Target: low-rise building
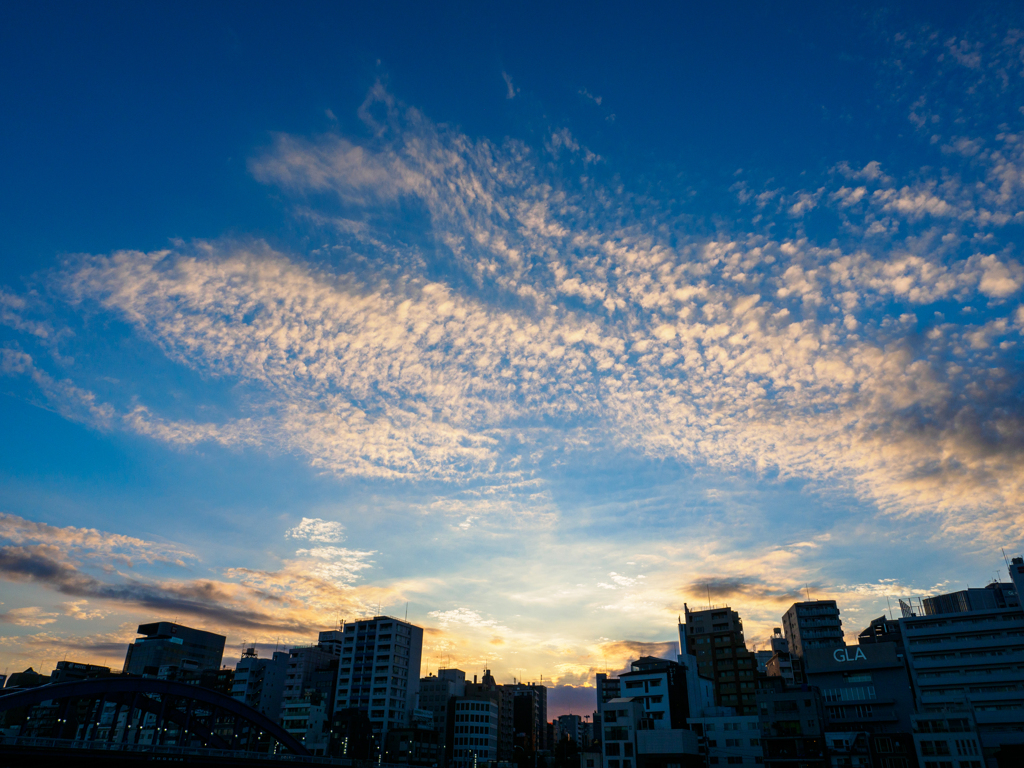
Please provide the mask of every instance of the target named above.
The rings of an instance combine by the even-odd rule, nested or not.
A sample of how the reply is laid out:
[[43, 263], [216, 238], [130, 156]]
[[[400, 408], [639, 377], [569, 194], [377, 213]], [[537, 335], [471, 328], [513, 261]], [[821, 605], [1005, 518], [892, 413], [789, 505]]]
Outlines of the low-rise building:
[[391, 729], [386, 735], [384, 748], [383, 763], [398, 764], [431, 768], [444, 764], [444, 747], [441, 735], [432, 727], [421, 727]]
[[768, 678], [757, 693], [757, 701], [764, 762], [773, 768], [827, 768], [828, 762], [824, 734], [824, 707], [818, 689], [807, 686], [798, 690], [787, 689], [779, 678]]
[[[983, 768], [986, 762], [972, 712], [969, 708], [918, 713], [912, 716], [913, 739], [920, 768]], [[996, 764], [995, 755], [989, 764]]]
[[300, 742], [314, 755], [327, 755], [331, 737], [330, 730], [329, 700], [318, 692], [310, 692], [302, 697], [288, 699], [282, 702], [280, 721], [283, 728]]
[[226, 637], [221, 635], [169, 622], [155, 622], [138, 626], [138, 633], [145, 636], [136, 639], [128, 647], [123, 669], [125, 674], [157, 676], [160, 666], [174, 666], [184, 669], [220, 669]]
[[737, 716], [728, 708], [709, 708], [699, 717], [691, 717], [688, 721], [690, 728], [698, 738], [699, 753], [706, 757], [705, 764], [709, 766], [742, 765], [752, 766], [763, 764], [760, 722], [757, 716]]

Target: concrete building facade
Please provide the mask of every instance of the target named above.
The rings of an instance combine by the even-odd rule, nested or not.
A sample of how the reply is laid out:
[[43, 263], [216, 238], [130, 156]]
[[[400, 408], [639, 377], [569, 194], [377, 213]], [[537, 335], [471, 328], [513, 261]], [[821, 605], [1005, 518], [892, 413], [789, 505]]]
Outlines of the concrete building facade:
[[795, 603], [787, 610], [782, 619], [784, 634], [789, 646], [790, 653], [799, 658], [803, 658], [807, 649], [834, 648], [844, 645], [844, 636], [838, 606], [834, 600], [816, 600]]
[[406, 727], [410, 725], [413, 711], [417, 705], [423, 632], [422, 628], [392, 617], [377, 616], [370, 619], [363, 619], [345, 624], [339, 666], [335, 709], [358, 708], [367, 712], [375, 733], [379, 737], [391, 727]]
[[761, 742], [760, 722], [758, 716], [739, 716], [731, 713], [728, 708], [708, 708], [703, 716], [689, 719], [688, 724], [698, 738], [699, 753], [705, 757], [705, 764], [709, 766], [742, 765], [751, 766], [763, 764], [763, 752]]
[[685, 626], [680, 627], [681, 648], [682, 654], [696, 656], [698, 674], [713, 681], [715, 692], [715, 706], [732, 706], [739, 715], [755, 715], [757, 711], [755, 702], [757, 660], [753, 653], [746, 648], [742, 623], [738, 613], [726, 606], [692, 612], [684, 603]]
[[230, 695], [275, 721], [279, 719], [285, 680], [288, 668], [289, 652], [275, 651], [269, 659], [259, 659], [254, 646], [244, 650], [242, 657], [235, 667], [235, 675]]
[[454, 698], [451, 703], [449, 724], [446, 735], [446, 754], [450, 768], [477, 768], [477, 765], [498, 760], [498, 738], [499, 720], [498, 701], [487, 698], [467, 698]]
[[780, 679], [773, 685], [764, 685], [757, 691], [757, 702], [764, 761], [766, 765], [775, 768], [825, 768], [829, 765], [824, 736], [824, 708], [818, 690], [805, 685], [806, 690], [787, 689]]
[[[994, 609], [904, 617], [900, 621], [907, 659], [921, 715], [959, 710], [972, 712], [984, 754], [990, 766], [995, 766], [996, 756], [1003, 745], [1024, 745], [1024, 613], [1019, 606]], [[932, 605], [942, 605], [944, 601], [935, 601]]]
[[137, 638], [128, 648], [123, 669], [125, 674], [158, 676], [161, 666], [174, 666], [182, 669], [195, 671], [221, 668], [226, 637], [170, 622], [155, 622], [138, 626], [138, 633], [146, 637]]
[[914, 695], [905, 665], [897, 655], [893, 644], [853, 645], [830, 649], [807, 649], [804, 659], [808, 683], [820, 690], [825, 710], [825, 722], [827, 730], [906, 734], [908, 741], [911, 730], [910, 714], [914, 711]]
[[445, 732], [446, 717], [450, 700], [465, 695], [465, 674], [462, 670], [454, 669], [441, 669], [436, 676], [432, 674], [420, 679], [419, 698], [419, 708], [431, 712], [434, 728], [441, 734]]

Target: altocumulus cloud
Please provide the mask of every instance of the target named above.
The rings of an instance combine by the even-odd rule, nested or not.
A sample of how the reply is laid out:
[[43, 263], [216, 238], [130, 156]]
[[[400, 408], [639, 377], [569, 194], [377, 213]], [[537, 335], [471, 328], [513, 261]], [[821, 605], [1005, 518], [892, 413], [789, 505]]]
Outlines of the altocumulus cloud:
[[[180, 364], [245, 383], [258, 393], [241, 417], [211, 424], [160, 417], [153, 406], [99, 401], [88, 389], [45, 373], [38, 359], [6, 350], [5, 372], [35, 377], [44, 393], [81, 420], [185, 446], [206, 441], [299, 453], [317, 468], [343, 476], [520, 482], [542, 470], [530, 456], [552, 451], [625, 450], [729, 469], [744, 468], [843, 484], [892, 513], [934, 512], [951, 531], [969, 522], [993, 530], [1019, 521], [1024, 464], [1020, 355], [1022, 266], [998, 244], [998, 233], [1019, 215], [1020, 191], [1010, 178], [1024, 170], [1016, 138], [1001, 134], [998, 151], [969, 159], [977, 180], [940, 186], [919, 180], [902, 184], [873, 162], [859, 170], [840, 164], [819, 191], [778, 192], [778, 216], [793, 218], [813, 205], [831, 207], [850, 233], [844, 244], [817, 244], [801, 233], [777, 238], [753, 230], [710, 238], [694, 237], [667, 215], [653, 225], [637, 217], [642, 200], [549, 177], [545, 158], [515, 140], [498, 146], [432, 123], [377, 87], [361, 111], [377, 137], [359, 146], [344, 137], [281, 137], [251, 164], [257, 178], [300, 194], [319, 193], [324, 237], [394, 268], [383, 277], [313, 265], [257, 242], [201, 242], [152, 253], [127, 252], [79, 258], [49, 279], [72, 306], [91, 305], [120, 316]], [[418, 248], [389, 238], [386, 223], [401, 198], [415, 199], [430, 219], [432, 240], [443, 246], [451, 281], [427, 280]], [[964, 310], [956, 320], [936, 319], [929, 310], [938, 301]], [[365, 212], [363, 227], [345, 226], [344, 212], [354, 205]], [[29, 323], [9, 301], [11, 323]], [[562, 149], [585, 153], [578, 142], [559, 142]], [[941, 194], [957, 214], [931, 200]]]
[[[42, 278], [49, 306], [28, 295], [0, 295], [0, 318], [23, 342], [0, 351], [0, 372], [27, 380], [57, 412], [101, 430], [125, 430], [186, 451], [208, 444], [294, 455], [327, 475], [423, 483], [432, 497], [415, 511], [451, 515], [453, 535], [496, 532], [495, 518], [515, 517], [534, 530], [552, 525], [559, 511], [544, 483], [553, 464], [601, 454], [634, 454], [727, 472], [743, 470], [848, 490], [893, 515], [930, 515], [949, 533], [971, 527], [978, 542], [1019, 535], [1024, 485], [1024, 415], [1021, 374], [1024, 270], [1011, 246], [1021, 220], [1024, 144], [1015, 132], [968, 121], [946, 136], [931, 117], [946, 108], [936, 97], [905, 104], [908, 120], [934, 154], [932, 166], [903, 174], [874, 160], [834, 158], [831, 169], [798, 189], [770, 189], [746, 180], [733, 187], [742, 213], [712, 236], [699, 235], [654, 202], [598, 181], [603, 165], [578, 137], [560, 126], [537, 145], [479, 140], [433, 122], [376, 86], [360, 112], [372, 137], [279, 135], [249, 165], [255, 178], [290, 195], [325, 247], [307, 257], [241, 238], [173, 244], [166, 250], [77, 256]], [[136, 562], [193, 562], [181, 548], [124, 538], [115, 546], [82, 529], [33, 529], [30, 521], [4, 519], [9, 542], [0, 560], [7, 579], [41, 582], [74, 599], [166, 609], [265, 633], [308, 633], [325, 616], [363, 613], [402, 594], [400, 586], [370, 590], [359, 585], [378, 551], [346, 548], [340, 523], [304, 517], [283, 534], [303, 545], [273, 568], [229, 568], [204, 579], [93, 574], [90, 565], [105, 552]], [[644, 566], [645, 578], [615, 563], [594, 572], [595, 609], [658, 618], [689, 593], [763, 605], [772, 616], [803, 584], [791, 576], [802, 555], [794, 548], [761, 547], [763, 557], [712, 558], [669, 587], [666, 572]], [[117, 319], [170, 360], [210, 380], [231, 383], [231, 409], [196, 409], [203, 419], [143, 399], [130, 381], [106, 382], [71, 350], [84, 336], [63, 333], [62, 318], [97, 315]], [[543, 638], [453, 600], [430, 616], [440, 627], [437, 651], [462, 631], [565, 655], [578, 641]], [[563, 676], [576, 682], [635, 653], [670, 653], [670, 645], [591, 640]], [[975, 95], [974, 73], [1019, 60], [1018, 55], [943, 60]], [[870, 598], [902, 586], [881, 582], [835, 586], [831, 593]], [[807, 234], [813, 216], [830, 216], [836, 238], [823, 242]], [[426, 234], [419, 241], [394, 224], [421, 215]], [[549, 584], [518, 600], [555, 600]], [[47, 548], [47, 537], [63, 537], [67, 550]]]

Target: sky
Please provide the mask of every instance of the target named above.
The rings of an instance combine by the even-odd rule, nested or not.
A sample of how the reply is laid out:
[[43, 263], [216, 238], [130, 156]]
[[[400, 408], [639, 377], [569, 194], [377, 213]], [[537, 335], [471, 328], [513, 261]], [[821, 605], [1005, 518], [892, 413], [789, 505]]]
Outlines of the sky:
[[595, 673], [622, 669], [640, 654], [673, 656], [682, 606], [730, 605], [741, 614], [749, 647], [763, 643], [794, 600], [837, 599], [849, 640], [892, 603], [1005, 579], [1003, 556], [1024, 550], [1024, 265], [1024, 10], [1010, 4], [650, 4], [467, 4], [37, 3], [0, 7], [0, 670], [50, 669], [60, 658], [119, 666], [139, 623], [168, 619], [227, 635], [227, 662], [254, 643], [262, 655], [361, 616], [391, 614], [425, 627], [423, 673], [445, 666], [550, 684], [551, 713], [593, 711]]

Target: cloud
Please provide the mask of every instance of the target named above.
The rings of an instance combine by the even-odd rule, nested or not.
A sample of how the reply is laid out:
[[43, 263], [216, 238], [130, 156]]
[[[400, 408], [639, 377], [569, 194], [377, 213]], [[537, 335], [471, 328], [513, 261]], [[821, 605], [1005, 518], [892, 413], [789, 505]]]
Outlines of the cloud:
[[9, 610], [5, 612], [0, 612], [0, 623], [5, 623], [20, 626], [27, 626], [36, 627], [56, 623], [59, 613], [49, 612], [42, 608], [38, 607], [23, 607]]
[[316, 542], [333, 543], [344, 541], [344, 526], [340, 523], [333, 521], [328, 521], [318, 518], [309, 518], [303, 517], [299, 525], [286, 531], [285, 538], [292, 538], [305, 539]]
[[[386, 113], [371, 120], [377, 137], [363, 146], [338, 136], [281, 137], [251, 165], [257, 178], [299, 194], [325, 193], [383, 216], [398, 197], [416, 198], [425, 209], [452, 279], [444, 283], [425, 279], [415, 249], [390, 240], [383, 223], [375, 230], [381, 262], [394, 266], [389, 278], [311, 266], [258, 242], [200, 242], [153, 253], [123, 252], [73, 261], [55, 279], [70, 302], [93, 305], [123, 318], [173, 360], [207, 375], [242, 383], [252, 394], [238, 419], [200, 424], [161, 416], [150, 404], [114, 407], [75, 384], [45, 378], [31, 358], [7, 351], [8, 369], [35, 375], [43, 388], [103, 428], [127, 428], [181, 446], [210, 442], [302, 455], [313, 467], [336, 475], [454, 482], [487, 477], [514, 483], [537, 471], [536, 456], [590, 449], [638, 451], [647, 457], [835, 481], [897, 515], [910, 511], [938, 515], [953, 529], [977, 522], [995, 508], [992, 530], [1015, 519], [1024, 478], [1022, 450], [1012, 436], [1020, 406], [978, 393], [979, 370], [995, 392], [1011, 392], [1019, 370], [1001, 346], [1013, 325], [991, 325], [984, 347], [941, 331], [920, 335], [912, 308], [941, 300], [967, 307], [1015, 297], [1022, 283], [1016, 262], [991, 252], [958, 258], [953, 251], [864, 239], [818, 246], [806, 238], [737, 232], [708, 239], [687, 234], [667, 215], [653, 229], [632, 213], [635, 201], [619, 196], [611, 213], [595, 204], [593, 191], [552, 180], [535, 154], [514, 141], [500, 147], [430, 123], [376, 87], [366, 103]], [[914, 226], [938, 216], [972, 227], [980, 206], [953, 187], [925, 181], [897, 185], [872, 161], [857, 171], [840, 163], [836, 176], [864, 182], [857, 187], [818, 188], [809, 199], [827, 201], [865, 233], [884, 212]], [[550, 135], [548, 151], [578, 158], [585, 151], [567, 129]], [[359, 232], [331, 230], [333, 237], [356, 237], [362, 249], [375, 219], [370, 215]], [[968, 439], [970, 417], [980, 426]]]
[[372, 561], [368, 560], [376, 551], [363, 551], [334, 547], [319, 547], [311, 549], [303, 549], [296, 551], [296, 556], [311, 558], [316, 562], [312, 564], [311, 572], [320, 578], [337, 585], [349, 585], [357, 579], [359, 572], [372, 567]]
[[89, 604], [87, 600], [76, 600], [62, 603], [63, 614], [69, 618], [77, 620], [92, 620], [105, 618], [107, 614], [105, 611], [92, 609], [85, 607]]
[[518, 91], [513, 84], [512, 78], [504, 71], [502, 71], [502, 77], [506, 85], [507, 90], [506, 97], [508, 99], [513, 99]]
[[695, 579], [679, 590], [681, 596], [687, 596], [696, 602], [695, 609], [699, 609], [708, 596], [713, 601], [717, 599], [727, 602], [734, 601], [751, 601], [761, 603], [772, 603], [787, 604], [803, 600], [799, 587], [782, 587], [765, 584], [758, 579], [748, 579], [732, 576], [709, 576]]
[[[372, 552], [354, 552], [331, 547], [300, 551], [299, 559], [287, 561], [279, 571], [264, 571], [240, 568], [225, 569], [227, 579], [158, 580], [116, 574], [117, 580], [101, 580], [86, 572], [62, 547], [51, 544], [0, 547], [0, 578], [8, 581], [40, 584], [62, 595], [83, 599], [67, 604], [71, 618], [94, 618], [97, 614], [83, 610], [86, 601], [96, 600], [109, 605], [141, 607], [157, 614], [187, 616], [221, 627], [302, 636], [323, 628], [323, 616], [341, 613], [365, 613], [367, 604], [352, 586], [358, 572], [370, 566], [364, 561]], [[375, 597], [387, 591], [376, 590]]]
[[441, 626], [446, 628], [452, 625], [460, 625], [476, 629], [495, 630], [508, 633], [512, 631], [496, 620], [490, 619], [485, 619], [476, 611], [464, 608], [456, 608], [445, 611], [432, 611], [428, 614], [435, 618]]
[[59, 527], [26, 519], [12, 514], [0, 512], [0, 538], [17, 545], [39, 543], [59, 548], [63, 551], [123, 562], [129, 565], [134, 561], [147, 562], [163, 562], [183, 566], [186, 560], [195, 560], [196, 556], [175, 545], [151, 542], [133, 537], [87, 528], [78, 528], [73, 526]]

